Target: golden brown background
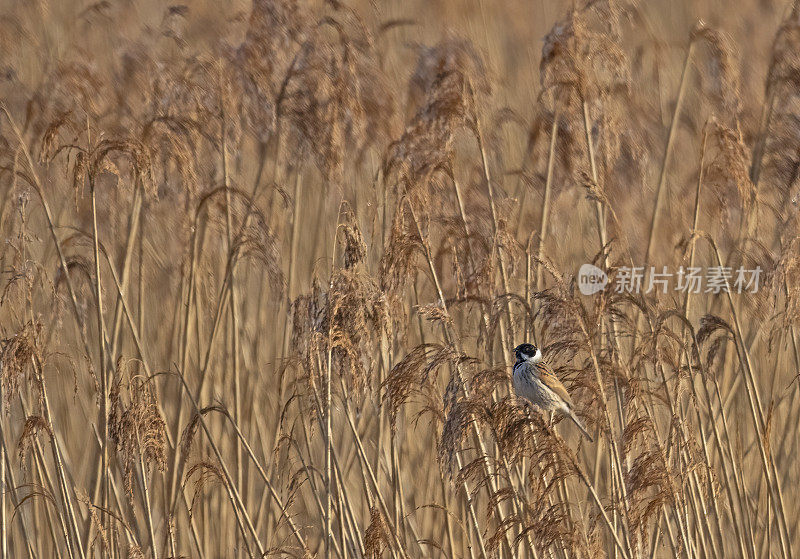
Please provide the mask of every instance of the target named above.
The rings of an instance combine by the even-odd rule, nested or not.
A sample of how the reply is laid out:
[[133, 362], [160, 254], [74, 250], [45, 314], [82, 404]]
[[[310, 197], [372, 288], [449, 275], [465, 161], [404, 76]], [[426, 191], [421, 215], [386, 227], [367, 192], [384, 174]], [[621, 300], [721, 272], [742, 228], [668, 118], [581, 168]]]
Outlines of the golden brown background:
[[[628, 557], [792, 557], [798, 548], [799, 439], [797, 178], [800, 167], [800, 13], [791, 2], [488, 2], [303, 2], [7, 1], [0, 2], [0, 447], [0, 557]], [[762, 268], [759, 293], [618, 293], [612, 288], [622, 266]], [[591, 444], [558, 416], [553, 424], [510, 392], [511, 348], [525, 340], [540, 345], [595, 438]], [[582, 263], [593, 262], [611, 277], [611, 287], [592, 297], [579, 294], [575, 275]]]

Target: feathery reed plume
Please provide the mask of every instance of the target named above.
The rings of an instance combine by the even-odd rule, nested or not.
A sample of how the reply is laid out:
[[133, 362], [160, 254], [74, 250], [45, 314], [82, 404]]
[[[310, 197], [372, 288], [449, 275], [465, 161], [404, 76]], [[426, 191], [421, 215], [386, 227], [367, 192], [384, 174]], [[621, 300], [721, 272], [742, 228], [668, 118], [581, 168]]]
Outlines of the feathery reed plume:
[[[425, 344], [415, 348], [396, 364], [384, 382], [384, 389], [388, 399], [393, 428], [397, 427], [397, 416], [402, 407], [406, 405], [413, 396], [418, 395], [425, 401], [431, 403], [437, 399], [432, 395], [436, 388], [441, 367], [450, 364], [454, 366], [471, 362], [469, 358], [454, 351], [450, 347], [437, 344]], [[436, 414], [435, 419], [443, 422], [444, 418], [441, 411]], [[432, 412], [436, 409], [425, 406], [422, 412]]]
[[52, 437], [53, 433], [43, 416], [37, 415], [33, 415], [26, 418], [17, 443], [17, 454], [23, 471], [27, 471], [28, 467], [27, 458], [36, 443], [37, 436], [43, 432]]
[[403, 315], [393, 295], [385, 293], [368, 274], [363, 261], [366, 254], [366, 246], [351, 210], [346, 210], [340, 234], [344, 244], [344, 268], [334, 270], [329, 291], [323, 292], [318, 282], [314, 282], [311, 292], [297, 298], [292, 305], [293, 326], [292, 344], [297, 350], [314, 386], [321, 386], [320, 368], [317, 364], [320, 357], [330, 349], [336, 370], [346, 379], [348, 388], [356, 395], [363, 396], [366, 389], [375, 385], [372, 381], [382, 336], [392, 339], [395, 334], [402, 334]]
[[[639, 139], [636, 135], [637, 128], [629, 119], [630, 112], [626, 110], [632, 100], [630, 89], [631, 80], [629, 62], [621, 44], [622, 23], [625, 18], [624, 8], [616, 2], [589, 2], [584, 6], [571, 10], [565, 19], [555, 24], [544, 40], [540, 65], [540, 78], [545, 104], [555, 107], [577, 126], [582, 120], [583, 103], [588, 103], [588, 111], [594, 118], [591, 132], [598, 144], [598, 153], [602, 153], [601, 164], [610, 169], [624, 153], [634, 163], [640, 150], [636, 146]], [[584, 145], [578, 141], [565, 144], [574, 145], [574, 161], [586, 161]], [[578, 166], [579, 171], [588, 167]]]
[[42, 323], [28, 321], [13, 337], [0, 341], [0, 383], [2, 383], [3, 406], [5, 413], [9, 412], [12, 400], [16, 399], [21, 383], [25, 383], [26, 378], [32, 378], [32, 360], [35, 354], [39, 353], [37, 342], [42, 330]]
[[[715, 196], [717, 203], [703, 206], [710, 208], [710, 212], [716, 213], [720, 222], [728, 226], [722, 230], [727, 232], [731, 225], [744, 226], [749, 218], [756, 202], [756, 187], [750, 179], [747, 152], [739, 131], [728, 127], [718, 121], [711, 121], [708, 139], [708, 144], [711, 155], [704, 171], [705, 184]], [[738, 224], [736, 219], [738, 213]]]
[[416, 113], [400, 138], [391, 144], [384, 161], [384, 180], [394, 176], [398, 197], [408, 195], [416, 206], [423, 206], [435, 196], [451, 190], [436, 177], [440, 173], [452, 173], [453, 143], [455, 132], [468, 125], [469, 112], [472, 104], [467, 92], [469, 86], [483, 90], [487, 88], [487, 78], [485, 69], [472, 45], [462, 40], [452, 38], [430, 49], [422, 49], [410, 86], [412, 91], [424, 91], [424, 97]]
[[376, 145], [380, 149], [387, 138], [393, 133], [394, 101], [386, 79], [379, 65], [373, 37], [356, 11], [342, 8], [322, 16], [309, 30], [282, 83], [277, 110], [278, 119], [285, 117], [299, 138], [295, 143], [306, 144], [326, 178], [340, 182], [344, 171], [344, 155], [346, 146], [352, 146], [358, 161], [369, 145]]
[[245, 37], [234, 53], [234, 60], [237, 64], [238, 76], [242, 83], [242, 88], [247, 100], [245, 115], [260, 141], [266, 141], [277, 125], [278, 108], [276, 104], [281, 101], [281, 88], [285, 86], [284, 81], [293, 69], [295, 63], [293, 59], [311, 28], [310, 14], [303, 4], [292, 0], [256, 0], [250, 13]]
[[370, 521], [364, 533], [364, 542], [365, 556], [371, 559], [377, 559], [383, 556], [384, 550], [390, 547], [390, 539], [386, 532], [386, 527], [379, 509], [373, 506], [370, 510]]
[[[109, 435], [116, 446], [116, 450], [123, 472], [123, 487], [130, 498], [133, 494], [133, 478], [136, 468], [141, 462], [144, 467], [154, 467], [163, 473], [166, 463], [166, 451], [167, 447], [166, 424], [159, 411], [151, 383], [137, 375], [125, 374], [130, 367], [124, 365], [120, 356], [117, 364], [114, 382], [110, 388]], [[148, 475], [145, 470], [141, 475]]]
[[737, 67], [738, 55], [729, 35], [702, 23], [693, 28], [689, 41], [702, 41], [708, 48], [709, 56], [706, 62], [708, 71], [699, 73], [709, 91], [714, 105], [720, 113], [735, 118], [739, 115], [740, 107], [740, 79]]
[[783, 203], [792, 196], [788, 192], [794, 186], [798, 157], [798, 147], [796, 137], [798, 126], [795, 108], [798, 88], [800, 84], [800, 58], [797, 54], [797, 48], [800, 43], [800, 9], [797, 2], [793, 2], [791, 9], [775, 33], [765, 86], [766, 99], [763, 105], [760, 128], [752, 158], [751, 179], [757, 185], [763, 177], [767, 184], [774, 185], [783, 195]]

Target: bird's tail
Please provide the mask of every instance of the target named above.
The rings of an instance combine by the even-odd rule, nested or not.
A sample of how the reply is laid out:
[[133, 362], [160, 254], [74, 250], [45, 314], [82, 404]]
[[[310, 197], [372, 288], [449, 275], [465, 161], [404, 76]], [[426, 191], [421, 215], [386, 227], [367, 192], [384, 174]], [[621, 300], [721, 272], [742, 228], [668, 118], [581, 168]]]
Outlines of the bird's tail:
[[586, 436], [590, 442], [593, 442], [593, 438], [588, 431], [585, 426], [580, 419], [576, 416], [572, 410], [569, 410], [568, 416], [582, 432]]

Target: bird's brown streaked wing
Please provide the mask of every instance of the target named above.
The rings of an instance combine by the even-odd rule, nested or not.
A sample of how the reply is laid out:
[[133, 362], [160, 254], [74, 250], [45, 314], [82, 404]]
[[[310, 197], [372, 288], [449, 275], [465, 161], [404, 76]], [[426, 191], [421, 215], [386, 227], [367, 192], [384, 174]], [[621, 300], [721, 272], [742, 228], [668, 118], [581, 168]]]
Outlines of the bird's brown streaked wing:
[[546, 386], [563, 400], [571, 409], [572, 405], [572, 402], [569, 394], [563, 384], [558, 379], [547, 364], [543, 363], [539, 363], [537, 366], [538, 368], [540, 379]]

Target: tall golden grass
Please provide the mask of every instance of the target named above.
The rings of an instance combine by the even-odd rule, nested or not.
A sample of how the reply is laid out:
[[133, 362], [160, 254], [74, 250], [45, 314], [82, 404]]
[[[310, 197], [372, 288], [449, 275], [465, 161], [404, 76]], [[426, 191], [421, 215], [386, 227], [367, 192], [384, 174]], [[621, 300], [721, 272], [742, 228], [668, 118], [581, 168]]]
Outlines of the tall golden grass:
[[[353, 558], [791, 557], [798, 548], [800, 408], [798, 181], [800, 168], [800, 5], [731, 6], [723, 15], [703, 1], [684, 11], [711, 14], [710, 22], [669, 19], [671, 3], [644, 6], [611, 0], [579, 1], [562, 6], [448, 2], [416, 7], [330, 1], [255, 0], [226, 6], [111, 2], [5, 4], [0, 22], [0, 235], [0, 558], [336, 557]], [[597, 440], [591, 444], [558, 416], [554, 424], [515, 396], [509, 385], [514, 346], [527, 340], [541, 347]], [[675, 290], [679, 271], [730, 268], [717, 289]], [[608, 274], [609, 286], [593, 296], [579, 293], [577, 270], [590, 262]], [[737, 269], [762, 269], [758, 290], [741, 291]], [[617, 290], [630, 267], [642, 267], [642, 290]], [[675, 274], [667, 290], [652, 282], [665, 268]]]

